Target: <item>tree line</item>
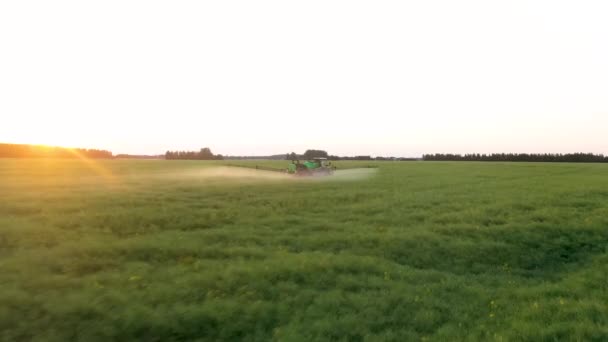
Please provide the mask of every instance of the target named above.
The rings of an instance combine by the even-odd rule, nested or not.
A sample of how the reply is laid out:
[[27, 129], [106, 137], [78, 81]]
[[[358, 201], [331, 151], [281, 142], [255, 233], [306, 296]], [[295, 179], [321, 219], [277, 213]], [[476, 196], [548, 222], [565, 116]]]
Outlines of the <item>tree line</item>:
[[287, 153], [285, 157], [286, 160], [301, 160], [319, 158], [326, 158], [333, 161], [346, 160], [373, 161], [412, 161], [419, 160], [419, 158], [388, 157], [379, 156], [375, 157], [368, 155], [348, 156], [344, 156], [330, 155], [327, 151], [321, 150], [306, 150], [304, 154], [300, 155], [295, 153], [296, 152]]
[[583, 163], [608, 163], [608, 157], [601, 154], [585, 153], [551, 154], [501, 153], [496, 153], [492, 154], [427, 154], [423, 155], [423, 161], [485, 161], [508, 162], [560, 162]]
[[15, 144], [10, 144], [2, 143], [0, 146], [0, 157], [3, 158], [83, 158], [113, 158], [112, 152], [105, 150], [95, 149], [73, 148], [58, 147], [41, 145]]
[[170, 160], [222, 160], [225, 158], [220, 154], [214, 155], [209, 148], [203, 148], [198, 151], [167, 151], [165, 154], [165, 159]]
[[119, 154], [114, 156], [115, 159], [164, 159], [166, 155], [160, 154], [162, 155], [143, 155], [125, 154]]

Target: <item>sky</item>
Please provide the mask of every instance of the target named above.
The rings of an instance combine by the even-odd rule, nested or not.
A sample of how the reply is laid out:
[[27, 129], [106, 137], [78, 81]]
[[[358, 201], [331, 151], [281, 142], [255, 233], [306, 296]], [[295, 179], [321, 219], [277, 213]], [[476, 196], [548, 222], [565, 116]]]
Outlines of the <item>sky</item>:
[[169, 150], [195, 150], [209, 146], [213, 152], [232, 155], [267, 155], [315, 148], [341, 155], [419, 156], [424, 153], [559, 152], [591, 152], [608, 154], [608, 1], [543, 0], [477, 1], [361, 1], [357, 0], [197, 1], [114, 0], [94, 1], [20, 1], [0, 1], [0, 142], [29, 143], [109, 149], [115, 153], [159, 154]]

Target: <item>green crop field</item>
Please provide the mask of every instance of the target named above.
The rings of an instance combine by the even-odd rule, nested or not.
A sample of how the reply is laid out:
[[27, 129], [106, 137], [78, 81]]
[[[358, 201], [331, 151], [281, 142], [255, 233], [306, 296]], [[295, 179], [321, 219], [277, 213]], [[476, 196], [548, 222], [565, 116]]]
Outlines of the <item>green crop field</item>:
[[0, 165], [0, 341], [109, 341], [241, 340], [254, 341], [308, 341], [519, 340], [542, 341], [567, 340], [608, 341], [608, 164], [466, 163], [434, 162], [361, 162], [337, 163], [339, 170], [332, 178], [298, 179], [275, 173], [223, 166], [230, 163], [284, 167], [284, 162], [131, 161], [23, 160], [2, 159]]

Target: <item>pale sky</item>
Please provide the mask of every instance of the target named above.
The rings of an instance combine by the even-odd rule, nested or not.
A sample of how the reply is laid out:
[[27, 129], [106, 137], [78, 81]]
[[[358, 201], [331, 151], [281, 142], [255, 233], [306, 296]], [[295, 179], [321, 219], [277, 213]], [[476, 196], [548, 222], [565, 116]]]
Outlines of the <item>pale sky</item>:
[[35, 1], [0, 1], [0, 142], [31, 143], [111, 149], [114, 153], [156, 154], [169, 150], [192, 150], [207, 146], [217, 153], [237, 155], [276, 154], [318, 147], [340, 155], [362, 154], [408, 156], [439, 152], [594, 152], [608, 155], [608, 1], [489, 1], [358, 1], [354, 0], [200, 1]]

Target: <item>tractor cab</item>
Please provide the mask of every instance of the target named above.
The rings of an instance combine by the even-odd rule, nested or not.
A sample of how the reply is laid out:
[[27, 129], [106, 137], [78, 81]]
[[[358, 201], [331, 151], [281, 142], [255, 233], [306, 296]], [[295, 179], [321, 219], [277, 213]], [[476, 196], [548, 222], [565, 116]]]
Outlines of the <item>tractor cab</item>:
[[328, 168], [331, 167], [331, 162], [326, 158], [314, 158], [313, 161], [320, 167], [324, 167]]

